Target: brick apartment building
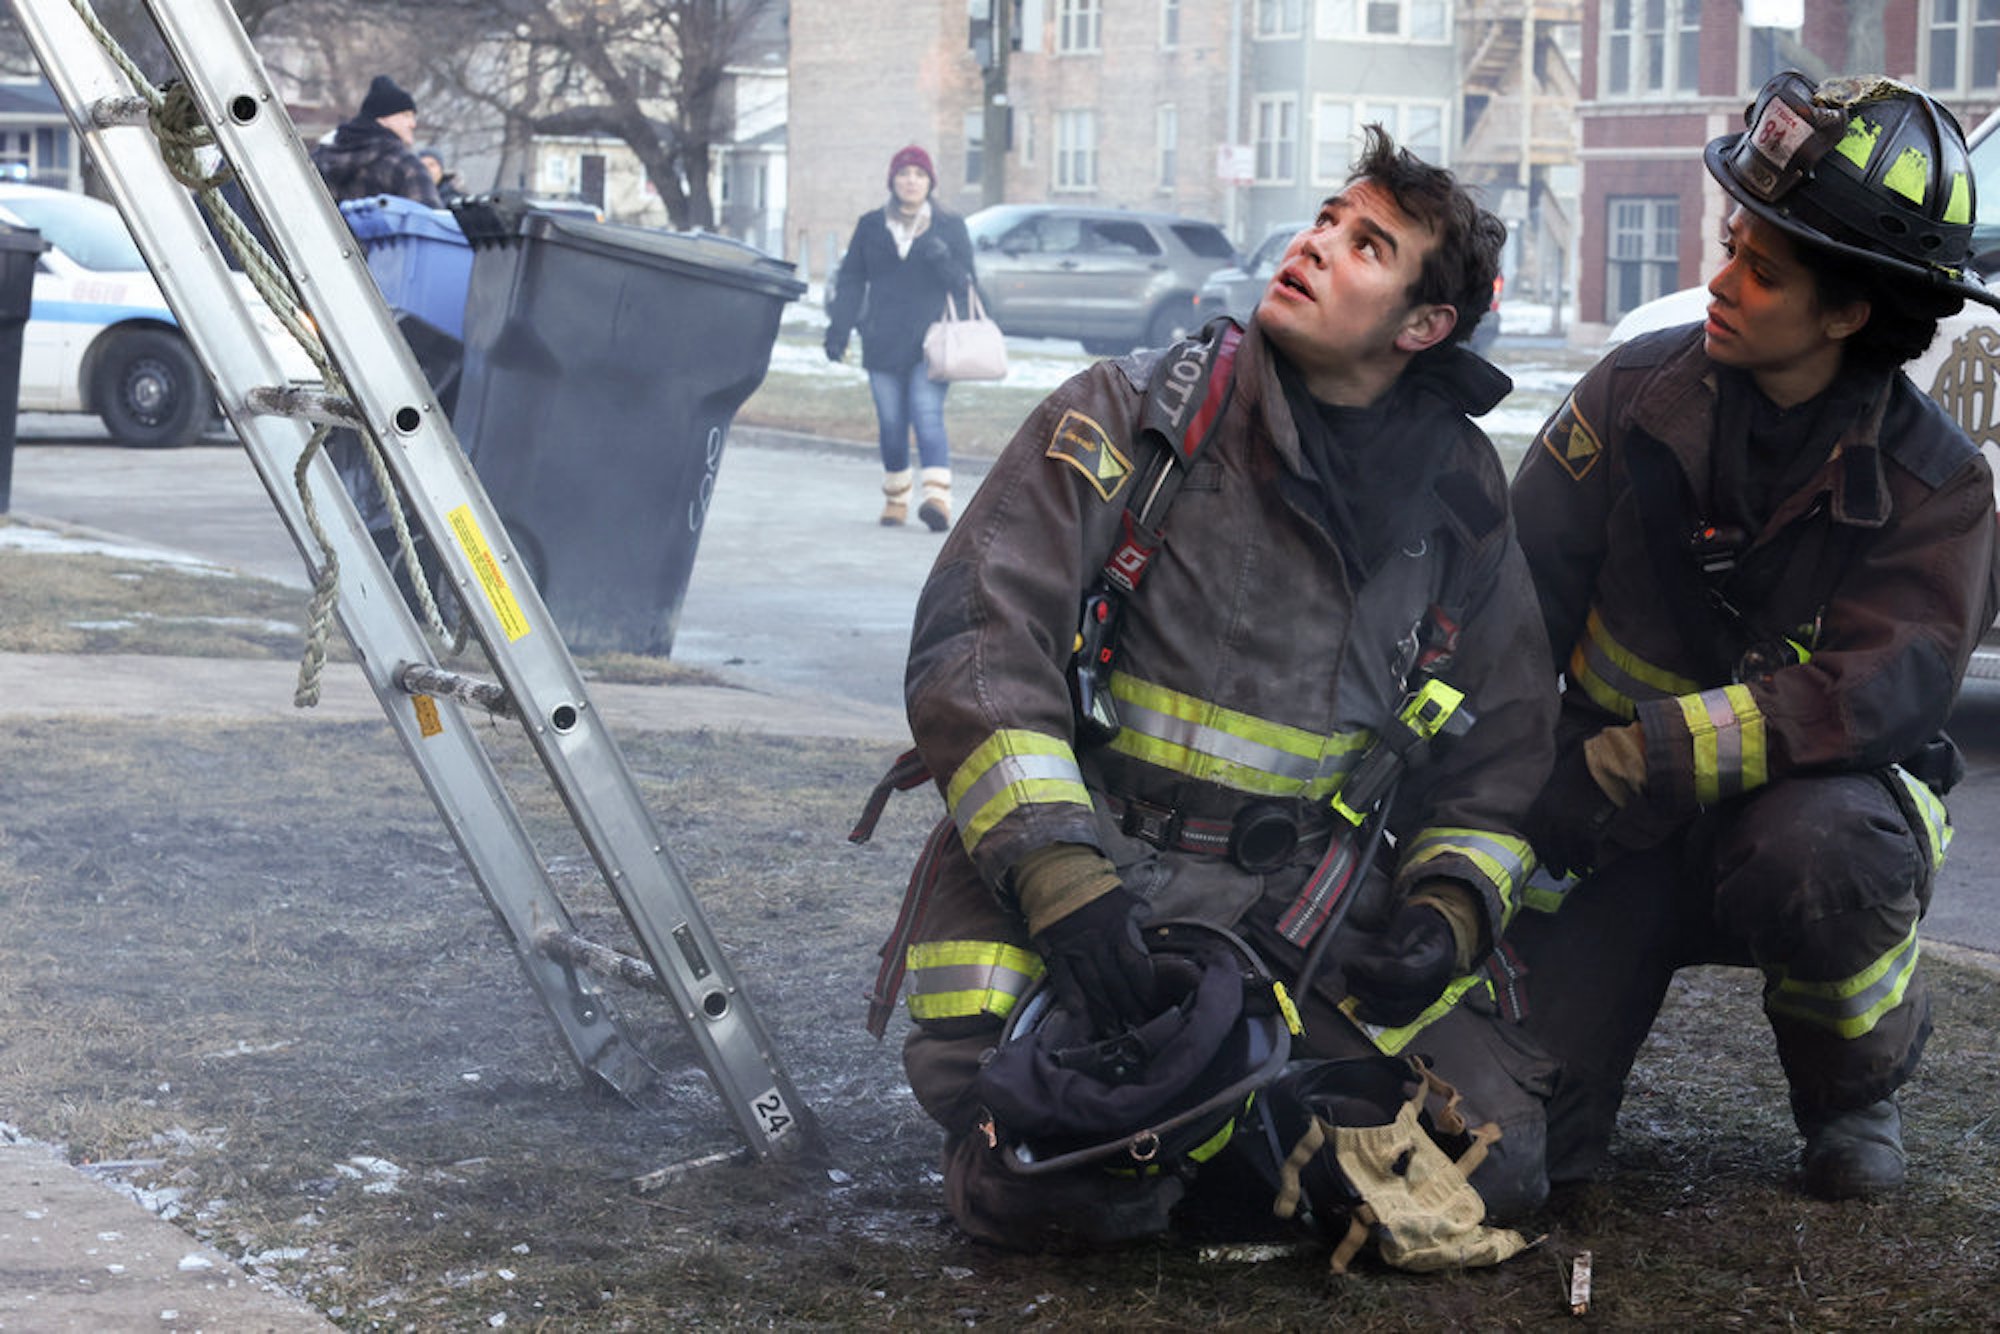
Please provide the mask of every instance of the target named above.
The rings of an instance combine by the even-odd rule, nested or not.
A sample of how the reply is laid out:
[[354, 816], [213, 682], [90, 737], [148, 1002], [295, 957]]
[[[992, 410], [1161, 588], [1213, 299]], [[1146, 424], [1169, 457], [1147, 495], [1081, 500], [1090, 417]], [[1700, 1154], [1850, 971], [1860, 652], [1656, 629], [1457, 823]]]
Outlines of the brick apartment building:
[[[1007, 137], [1001, 198], [1007, 202], [1063, 201], [1187, 214], [1220, 222], [1240, 246], [1252, 246], [1269, 228], [1307, 218], [1345, 176], [1364, 124], [1377, 120], [1429, 159], [1460, 168], [1516, 230], [1512, 267], [1565, 269], [1576, 191], [1573, 64], [1582, 0], [975, 0], [972, 7], [998, 2], [1014, 39], [1006, 55]], [[906, 142], [923, 144], [938, 165], [940, 200], [954, 211], [971, 212], [986, 201], [986, 79], [968, 44], [967, 4], [953, 0], [794, 0], [790, 14], [787, 255], [822, 278], [861, 213], [883, 202], [887, 159]]]
[[1794, 67], [1815, 78], [1848, 73], [1886, 73], [1930, 90], [1953, 109], [1969, 133], [2000, 100], [2000, 21], [1988, 6], [1954, 0], [1591, 0], [1584, 16], [1582, 100], [1578, 108], [1583, 160], [1577, 338], [1584, 342], [1644, 300], [1703, 281], [1715, 269], [1726, 197], [1705, 172], [1700, 152], [1710, 138], [1742, 128], [1743, 109], [1773, 72]]

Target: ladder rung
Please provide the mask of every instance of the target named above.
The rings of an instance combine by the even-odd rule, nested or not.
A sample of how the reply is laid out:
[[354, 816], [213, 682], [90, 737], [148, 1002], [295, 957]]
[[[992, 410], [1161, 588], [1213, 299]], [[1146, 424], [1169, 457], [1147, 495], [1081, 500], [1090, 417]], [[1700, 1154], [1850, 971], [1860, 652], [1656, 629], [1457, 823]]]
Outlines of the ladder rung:
[[397, 685], [408, 694], [447, 697], [503, 717], [519, 718], [511, 695], [503, 685], [420, 663], [403, 663], [393, 675]]
[[245, 396], [245, 406], [255, 414], [358, 427], [363, 424], [363, 414], [353, 400], [323, 391], [295, 386], [260, 386], [249, 390]]
[[574, 932], [546, 927], [535, 936], [536, 948], [551, 959], [583, 968], [595, 974], [636, 988], [662, 993], [666, 990], [656, 970], [646, 961], [596, 943]]
[[144, 98], [137, 96], [102, 97], [90, 104], [89, 115], [92, 123], [100, 127], [143, 125], [148, 123], [151, 113], [151, 106]]

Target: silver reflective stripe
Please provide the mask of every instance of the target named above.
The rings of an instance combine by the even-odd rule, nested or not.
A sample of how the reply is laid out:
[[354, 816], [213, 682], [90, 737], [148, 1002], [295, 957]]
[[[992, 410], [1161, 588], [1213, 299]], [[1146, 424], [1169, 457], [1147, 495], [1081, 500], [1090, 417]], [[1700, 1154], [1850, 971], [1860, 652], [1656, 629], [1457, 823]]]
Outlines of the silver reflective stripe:
[[1914, 924], [1903, 941], [1855, 977], [1835, 982], [1803, 982], [1788, 977], [1782, 968], [1774, 971], [1779, 980], [1766, 997], [1766, 1007], [1770, 1012], [1813, 1024], [1849, 1040], [1864, 1036], [1874, 1029], [1881, 1018], [1902, 1003], [1921, 951]]
[[1327, 755], [1316, 759], [1263, 745], [1208, 726], [1120, 700], [1120, 716], [1125, 726], [1157, 740], [1304, 785], [1325, 773], [1339, 773], [1351, 766], [1346, 755]]
[[1010, 754], [995, 761], [989, 769], [960, 795], [953, 809], [953, 816], [962, 833], [967, 831], [969, 822], [1010, 787], [1042, 780], [1071, 783], [1083, 787], [1084, 779], [1074, 759], [1066, 755]]

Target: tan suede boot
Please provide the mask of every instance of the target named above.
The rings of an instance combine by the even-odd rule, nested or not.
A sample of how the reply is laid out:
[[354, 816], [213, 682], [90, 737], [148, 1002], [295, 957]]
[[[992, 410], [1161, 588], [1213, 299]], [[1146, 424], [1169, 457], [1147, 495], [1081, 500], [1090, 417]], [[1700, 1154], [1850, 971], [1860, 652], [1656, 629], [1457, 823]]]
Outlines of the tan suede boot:
[[951, 472], [949, 468], [927, 468], [921, 471], [922, 496], [918, 517], [934, 532], [942, 532], [949, 528], [951, 520]]
[[882, 488], [886, 501], [880, 517], [880, 523], [884, 526], [899, 526], [905, 523], [912, 489], [913, 471], [906, 469], [886, 473]]

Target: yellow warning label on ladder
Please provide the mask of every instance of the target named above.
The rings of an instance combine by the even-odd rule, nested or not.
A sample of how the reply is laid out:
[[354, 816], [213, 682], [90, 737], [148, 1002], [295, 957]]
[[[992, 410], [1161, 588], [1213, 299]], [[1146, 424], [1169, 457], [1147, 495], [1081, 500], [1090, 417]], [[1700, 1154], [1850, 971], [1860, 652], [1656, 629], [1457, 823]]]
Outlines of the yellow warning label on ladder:
[[470, 506], [460, 506], [449, 513], [448, 518], [454, 534], [472, 566], [508, 640], [515, 641], [525, 636], [531, 627], [511, 591], [504, 573], [485, 540]]

